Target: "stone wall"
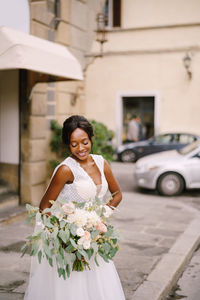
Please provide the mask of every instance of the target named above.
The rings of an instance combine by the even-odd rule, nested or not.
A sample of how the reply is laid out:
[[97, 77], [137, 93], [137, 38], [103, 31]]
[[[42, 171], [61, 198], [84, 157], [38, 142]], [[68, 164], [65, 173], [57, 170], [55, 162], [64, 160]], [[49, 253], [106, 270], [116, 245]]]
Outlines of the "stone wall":
[[[72, 114], [85, 114], [85, 101], [84, 82], [76, 81], [67, 81], [65, 82], [36, 84], [34, 90], [31, 101], [23, 111], [23, 119], [27, 121], [27, 128], [23, 129], [22, 134], [22, 163], [21, 190], [22, 202], [30, 202], [35, 205], [38, 205], [45, 190], [51, 170], [49, 170], [49, 161], [52, 156], [49, 147], [49, 142], [51, 134], [50, 127], [50, 120], [57, 120], [61, 125], [65, 119]], [[94, 31], [96, 28], [96, 15], [102, 7], [103, 0], [60, 0], [60, 12], [56, 17], [55, 12], [56, 0], [30, 0], [30, 14], [31, 18], [30, 22], [31, 34], [50, 41], [62, 44], [68, 48], [79, 61], [84, 70], [88, 62], [84, 55], [90, 50], [94, 36]]]

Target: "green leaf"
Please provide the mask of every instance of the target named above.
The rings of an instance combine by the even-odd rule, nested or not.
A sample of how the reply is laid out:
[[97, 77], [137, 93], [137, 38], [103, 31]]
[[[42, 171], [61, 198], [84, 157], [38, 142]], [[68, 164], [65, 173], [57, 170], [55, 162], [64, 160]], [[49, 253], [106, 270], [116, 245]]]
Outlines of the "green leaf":
[[69, 239], [69, 230], [62, 230], [62, 228], [59, 232], [58, 236], [61, 238], [64, 243], [66, 243]]
[[70, 259], [72, 263], [73, 264], [76, 259], [76, 255], [74, 253], [70, 253]]
[[98, 251], [99, 255], [103, 258], [105, 262], [109, 262], [108, 257], [104, 254], [102, 252]]
[[71, 234], [74, 236], [76, 236], [76, 232], [78, 227], [76, 226], [78, 225], [72, 224], [71, 223], [70, 228]]
[[70, 265], [68, 264], [66, 264], [66, 271], [68, 278], [70, 275]]
[[50, 256], [48, 259], [48, 260], [51, 267], [53, 267], [53, 260]]
[[99, 230], [95, 230], [91, 232], [91, 235], [92, 239], [95, 239], [99, 233], [100, 231]]
[[59, 252], [56, 256], [56, 260], [57, 262], [60, 266], [61, 267], [62, 267], [64, 263], [63, 264], [63, 259], [61, 255], [60, 254]]
[[82, 256], [80, 252], [78, 250], [76, 254], [79, 260], [81, 260]]
[[25, 248], [21, 251], [23, 251], [21, 255], [21, 259], [23, 257], [29, 248], [28, 245], [25, 244]]
[[96, 255], [95, 255], [94, 259], [97, 266], [99, 267], [99, 263], [98, 263]]
[[45, 252], [48, 257], [51, 257], [52, 255], [50, 249], [48, 245], [44, 244], [44, 248], [43, 246]]
[[77, 245], [73, 239], [71, 238], [70, 237], [70, 241], [72, 245], [75, 249], [77, 249]]
[[52, 238], [55, 239], [57, 237], [58, 233], [58, 227], [55, 227], [53, 233], [52, 234]]
[[91, 246], [94, 251], [94, 252], [98, 252], [98, 246], [96, 242], [93, 242], [92, 241]]
[[42, 252], [41, 249], [38, 253], [38, 260], [40, 264], [41, 262], [42, 256]]
[[65, 249], [66, 252], [70, 253], [74, 248], [71, 244], [71, 242]]
[[53, 244], [56, 249], [59, 249], [60, 245], [60, 242], [58, 238], [57, 237], [53, 239]]
[[39, 243], [36, 243], [32, 244], [32, 248], [31, 251], [32, 249], [30, 256], [35, 256], [37, 254], [39, 247]]
[[94, 252], [94, 250], [93, 249], [90, 249], [86, 250], [88, 257], [89, 261], [92, 256]]
[[107, 243], [103, 243], [102, 246], [104, 249], [106, 254], [108, 254], [110, 250], [111, 246]]

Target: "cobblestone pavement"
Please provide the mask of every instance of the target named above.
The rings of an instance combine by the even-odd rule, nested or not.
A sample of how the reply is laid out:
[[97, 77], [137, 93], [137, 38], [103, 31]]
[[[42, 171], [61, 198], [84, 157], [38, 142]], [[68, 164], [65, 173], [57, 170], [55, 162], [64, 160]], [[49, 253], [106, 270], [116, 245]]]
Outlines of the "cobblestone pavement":
[[[127, 164], [127, 166], [116, 163], [113, 166], [113, 170], [119, 180], [123, 190], [123, 200], [119, 207], [119, 211], [115, 213], [114, 222], [117, 227], [121, 229], [123, 237], [121, 244], [121, 248], [115, 259], [115, 263], [119, 273], [126, 296], [126, 300], [131, 300], [135, 291], [144, 281], [157, 264], [168, 251], [177, 239], [184, 231], [188, 225], [197, 216], [197, 211], [193, 208], [173, 199], [150, 194], [139, 193], [131, 186], [132, 180], [132, 165]], [[32, 228], [25, 224], [23, 219], [9, 224], [0, 226], [0, 264], [1, 268], [0, 287], [0, 300], [18, 300], [23, 299], [23, 294], [27, 285], [30, 259], [27, 254], [22, 260], [18, 251], [23, 243], [24, 238], [32, 232]], [[149, 299], [147, 297], [140, 300]]]

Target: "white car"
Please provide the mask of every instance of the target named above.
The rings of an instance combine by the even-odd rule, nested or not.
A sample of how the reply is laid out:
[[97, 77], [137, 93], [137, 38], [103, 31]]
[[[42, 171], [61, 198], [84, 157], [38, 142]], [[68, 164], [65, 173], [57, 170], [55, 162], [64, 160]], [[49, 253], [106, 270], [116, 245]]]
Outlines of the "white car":
[[136, 164], [135, 172], [136, 184], [140, 187], [151, 189], [157, 189], [159, 193], [163, 195], [172, 196], [180, 194], [184, 189], [189, 189], [200, 188], [200, 141], [197, 141], [179, 150], [172, 150], [159, 153], [147, 156], [138, 160]]

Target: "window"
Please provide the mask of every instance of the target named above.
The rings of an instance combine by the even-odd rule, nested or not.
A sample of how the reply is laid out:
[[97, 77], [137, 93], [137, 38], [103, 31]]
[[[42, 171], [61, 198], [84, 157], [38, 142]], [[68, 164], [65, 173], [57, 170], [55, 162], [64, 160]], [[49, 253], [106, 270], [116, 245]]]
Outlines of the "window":
[[182, 144], [186, 144], [194, 142], [196, 139], [194, 136], [185, 134], [180, 134], [179, 138], [179, 142]]
[[162, 143], [167, 144], [172, 142], [173, 140], [173, 136], [169, 134], [165, 134], [165, 135], [156, 136], [154, 139], [154, 142], [157, 143]]
[[106, 0], [106, 2], [104, 8], [104, 13], [106, 16], [106, 26], [109, 27], [120, 27], [121, 25], [121, 0]]

